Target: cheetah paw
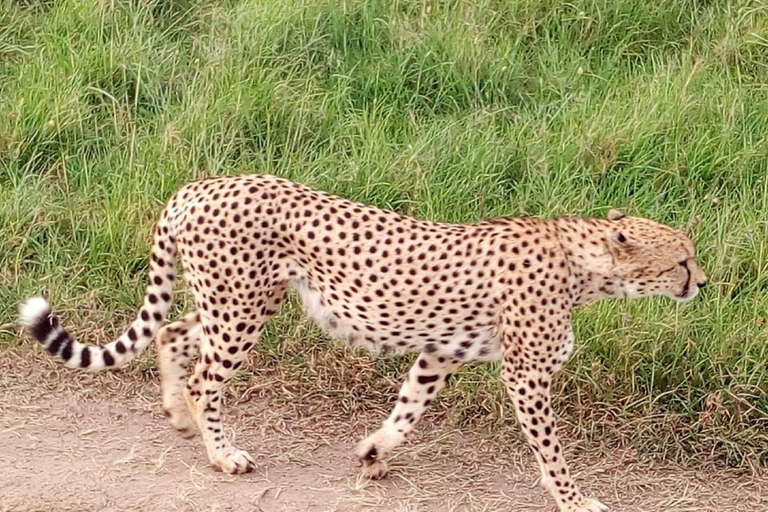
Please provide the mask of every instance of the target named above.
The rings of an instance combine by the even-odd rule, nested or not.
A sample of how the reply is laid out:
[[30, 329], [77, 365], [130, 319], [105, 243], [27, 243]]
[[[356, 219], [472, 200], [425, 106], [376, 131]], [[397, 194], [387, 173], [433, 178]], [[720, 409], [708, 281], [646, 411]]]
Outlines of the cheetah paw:
[[375, 460], [371, 461], [362, 461], [362, 472], [365, 477], [374, 480], [380, 479], [385, 477], [388, 471], [388, 466], [384, 460]]
[[593, 499], [585, 499], [569, 507], [563, 509], [564, 512], [608, 512], [609, 508], [598, 501]]
[[194, 421], [188, 414], [186, 411], [182, 412], [165, 409], [165, 415], [171, 424], [179, 433], [183, 438], [188, 439], [194, 437], [197, 431], [197, 425]]
[[358, 444], [356, 452], [362, 467], [362, 474], [367, 478], [375, 480], [383, 478], [388, 473], [388, 467], [386, 463], [380, 456], [381, 455], [375, 444], [371, 442], [371, 436], [363, 440]]
[[223, 458], [217, 459], [214, 463], [222, 472], [230, 474], [239, 474], [246, 473], [254, 469], [256, 465], [254, 460], [249, 453], [243, 450], [235, 450], [229, 455]]

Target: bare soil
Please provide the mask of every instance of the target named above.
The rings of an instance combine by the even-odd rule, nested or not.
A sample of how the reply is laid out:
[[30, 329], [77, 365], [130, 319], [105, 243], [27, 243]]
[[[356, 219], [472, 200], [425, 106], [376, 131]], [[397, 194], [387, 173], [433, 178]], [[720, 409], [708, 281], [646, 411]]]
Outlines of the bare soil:
[[[247, 393], [234, 393], [228, 399], [226, 420], [239, 447], [249, 450], [259, 464], [257, 472], [233, 477], [215, 471], [209, 466], [199, 437], [188, 440], [180, 438], [162, 416], [158, 378], [134, 369], [94, 375], [64, 369], [35, 350], [17, 349], [0, 352], [0, 511], [229, 511], [354, 512], [371, 511], [416, 512], [488, 511], [539, 512], [554, 510], [552, 502], [537, 482], [538, 472], [532, 456], [523, 446], [507, 446], [473, 432], [461, 432], [439, 420], [426, 421], [415, 437], [394, 455], [389, 478], [378, 482], [362, 481], [352, 452], [357, 440], [381, 421], [378, 414], [338, 420], [329, 401], [305, 416], [259, 392], [259, 382]], [[615, 511], [768, 512], [768, 476], [715, 469], [693, 469], [639, 460], [628, 451], [597, 450], [570, 456], [574, 472], [585, 493], [600, 499]]]

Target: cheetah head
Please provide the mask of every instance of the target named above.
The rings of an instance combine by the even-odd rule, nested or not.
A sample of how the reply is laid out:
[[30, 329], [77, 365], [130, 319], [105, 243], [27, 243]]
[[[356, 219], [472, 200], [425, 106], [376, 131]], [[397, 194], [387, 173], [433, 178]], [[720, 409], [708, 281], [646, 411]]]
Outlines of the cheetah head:
[[664, 295], [679, 301], [691, 300], [706, 283], [706, 276], [696, 262], [694, 246], [684, 231], [675, 229], [644, 218], [628, 217], [615, 210], [611, 210], [608, 215], [609, 227], [606, 233], [608, 249], [612, 258], [612, 267], [611, 274], [620, 281], [623, 290], [627, 297], [640, 297], [654, 295]]

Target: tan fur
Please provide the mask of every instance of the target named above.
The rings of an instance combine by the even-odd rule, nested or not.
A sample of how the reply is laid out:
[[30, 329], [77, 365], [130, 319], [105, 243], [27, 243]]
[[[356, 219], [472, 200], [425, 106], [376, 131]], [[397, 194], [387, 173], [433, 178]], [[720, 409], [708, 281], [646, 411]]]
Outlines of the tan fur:
[[[167, 294], [167, 282], [157, 278], [174, 265], [173, 254], [179, 254], [198, 309], [157, 332], [165, 408], [174, 426], [186, 434], [197, 424], [212, 463], [230, 474], [251, 470], [254, 459], [230, 443], [220, 419], [223, 388], [244, 362], [248, 350], [257, 342], [262, 325], [276, 311], [290, 286], [298, 292], [307, 311], [332, 336], [385, 353], [413, 351], [421, 353], [404, 382], [395, 408], [380, 429], [361, 442], [357, 452], [367, 476], [380, 477], [386, 473], [385, 457], [410, 433], [451, 374], [466, 361], [502, 361], [501, 376], [539, 464], [543, 482], [562, 511], [606, 511], [601, 503], [584, 498], [571, 478], [558, 439], [550, 395], [552, 379], [572, 352], [571, 311], [578, 304], [606, 297], [637, 297], [662, 294], [681, 301], [692, 298], [707, 279], [696, 263], [693, 245], [683, 232], [646, 220], [611, 211], [607, 219], [564, 218], [550, 221], [511, 217], [458, 226], [429, 222], [355, 203], [279, 178], [261, 175], [210, 179], [186, 185], [170, 201], [162, 217], [153, 248], [151, 286]], [[162, 301], [146, 299], [141, 316], [132, 327], [141, 331], [137, 346], [156, 333], [155, 312], [166, 313], [165, 294]], [[47, 340], [64, 332], [39, 327], [37, 307], [27, 315], [31, 329]], [[86, 359], [112, 361], [109, 346], [93, 349]], [[182, 380], [199, 345], [200, 359], [182, 392]]]

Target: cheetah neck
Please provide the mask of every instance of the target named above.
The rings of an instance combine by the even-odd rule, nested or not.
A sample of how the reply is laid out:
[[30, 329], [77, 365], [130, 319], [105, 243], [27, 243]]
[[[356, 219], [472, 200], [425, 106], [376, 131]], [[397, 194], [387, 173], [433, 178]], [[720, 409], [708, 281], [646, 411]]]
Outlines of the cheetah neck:
[[607, 221], [601, 219], [583, 218], [562, 218], [555, 221], [561, 245], [568, 263], [570, 272], [569, 285], [574, 304], [582, 304], [595, 300], [612, 297], [619, 298], [625, 298], [627, 294], [621, 281], [614, 273], [614, 259], [606, 245], [605, 235], [610, 226]]

